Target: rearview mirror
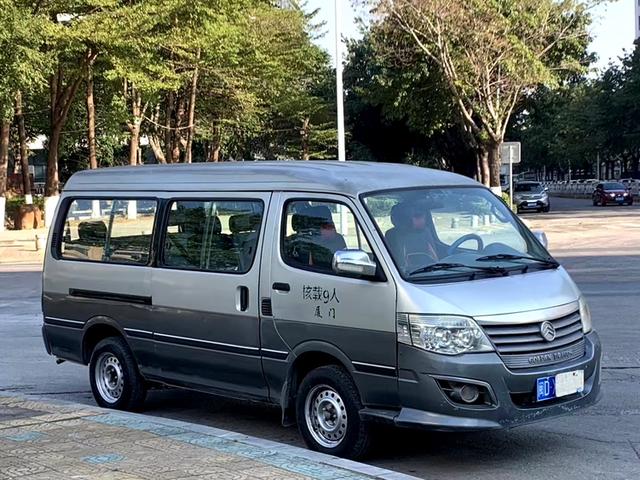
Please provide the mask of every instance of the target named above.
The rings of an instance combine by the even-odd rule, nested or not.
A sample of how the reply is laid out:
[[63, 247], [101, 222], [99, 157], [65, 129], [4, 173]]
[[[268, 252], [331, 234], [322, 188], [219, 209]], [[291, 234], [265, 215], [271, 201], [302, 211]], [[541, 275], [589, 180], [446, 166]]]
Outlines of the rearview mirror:
[[548, 239], [544, 231], [534, 231], [532, 232], [536, 238], [543, 246], [546, 250], [548, 247]]
[[340, 250], [335, 253], [333, 258], [332, 267], [335, 273], [349, 276], [364, 277], [374, 277], [376, 274], [377, 267], [376, 263], [372, 261], [367, 253], [361, 250], [354, 249], [352, 250]]

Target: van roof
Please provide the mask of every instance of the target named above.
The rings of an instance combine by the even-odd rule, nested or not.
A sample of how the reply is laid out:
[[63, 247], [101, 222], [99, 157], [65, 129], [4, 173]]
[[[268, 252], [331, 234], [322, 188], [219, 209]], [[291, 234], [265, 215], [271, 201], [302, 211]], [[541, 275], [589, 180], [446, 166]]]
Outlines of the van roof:
[[365, 192], [389, 189], [425, 186], [475, 186], [480, 185], [470, 178], [444, 171], [416, 167], [408, 165], [351, 161], [347, 162], [327, 161], [248, 161], [240, 162], [182, 164], [103, 168], [78, 172], [69, 179], [64, 188], [65, 192], [160, 191], [275, 191], [298, 190], [302, 191], [340, 193], [355, 196]]

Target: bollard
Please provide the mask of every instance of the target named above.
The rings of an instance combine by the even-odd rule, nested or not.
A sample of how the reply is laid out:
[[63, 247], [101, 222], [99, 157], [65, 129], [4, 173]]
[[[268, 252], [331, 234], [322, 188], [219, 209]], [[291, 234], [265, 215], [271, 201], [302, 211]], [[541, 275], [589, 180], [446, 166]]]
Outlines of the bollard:
[[472, 228], [477, 228], [479, 225], [479, 219], [478, 215], [472, 215], [471, 218], [471, 224]]
[[43, 235], [36, 234], [35, 237], [35, 245], [36, 251], [39, 251], [45, 249], [46, 243], [46, 237], [42, 236]]

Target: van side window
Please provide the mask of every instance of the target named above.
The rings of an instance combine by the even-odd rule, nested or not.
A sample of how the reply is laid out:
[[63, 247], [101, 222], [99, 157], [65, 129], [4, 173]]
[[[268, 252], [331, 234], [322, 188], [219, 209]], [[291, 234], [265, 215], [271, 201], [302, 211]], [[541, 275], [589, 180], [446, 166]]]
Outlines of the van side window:
[[145, 265], [149, 263], [150, 251], [157, 206], [156, 200], [140, 199], [115, 199], [79, 199], [72, 201], [67, 212], [59, 255], [62, 259], [80, 260], [110, 263]]
[[373, 258], [373, 253], [352, 212], [347, 206], [336, 202], [324, 201], [289, 201], [285, 207], [285, 230], [282, 241], [282, 251], [283, 259], [287, 264], [299, 268], [333, 274], [332, 263], [333, 257], [336, 251], [346, 249], [360, 249], [365, 251]]
[[216, 272], [245, 273], [250, 270], [255, 257], [264, 207], [260, 201], [180, 200], [171, 202], [169, 212], [163, 252], [163, 266], [183, 269]]

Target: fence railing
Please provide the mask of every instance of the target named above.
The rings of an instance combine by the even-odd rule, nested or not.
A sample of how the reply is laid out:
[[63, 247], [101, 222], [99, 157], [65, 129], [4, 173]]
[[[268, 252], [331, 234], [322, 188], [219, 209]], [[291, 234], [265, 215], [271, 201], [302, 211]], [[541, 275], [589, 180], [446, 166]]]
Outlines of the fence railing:
[[[563, 197], [586, 198], [591, 198], [597, 184], [593, 182], [587, 183], [546, 182], [545, 182], [542, 182], [552, 195]], [[630, 189], [633, 195], [636, 196], [640, 195], [640, 181], [636, 181], [623, 184]]]

